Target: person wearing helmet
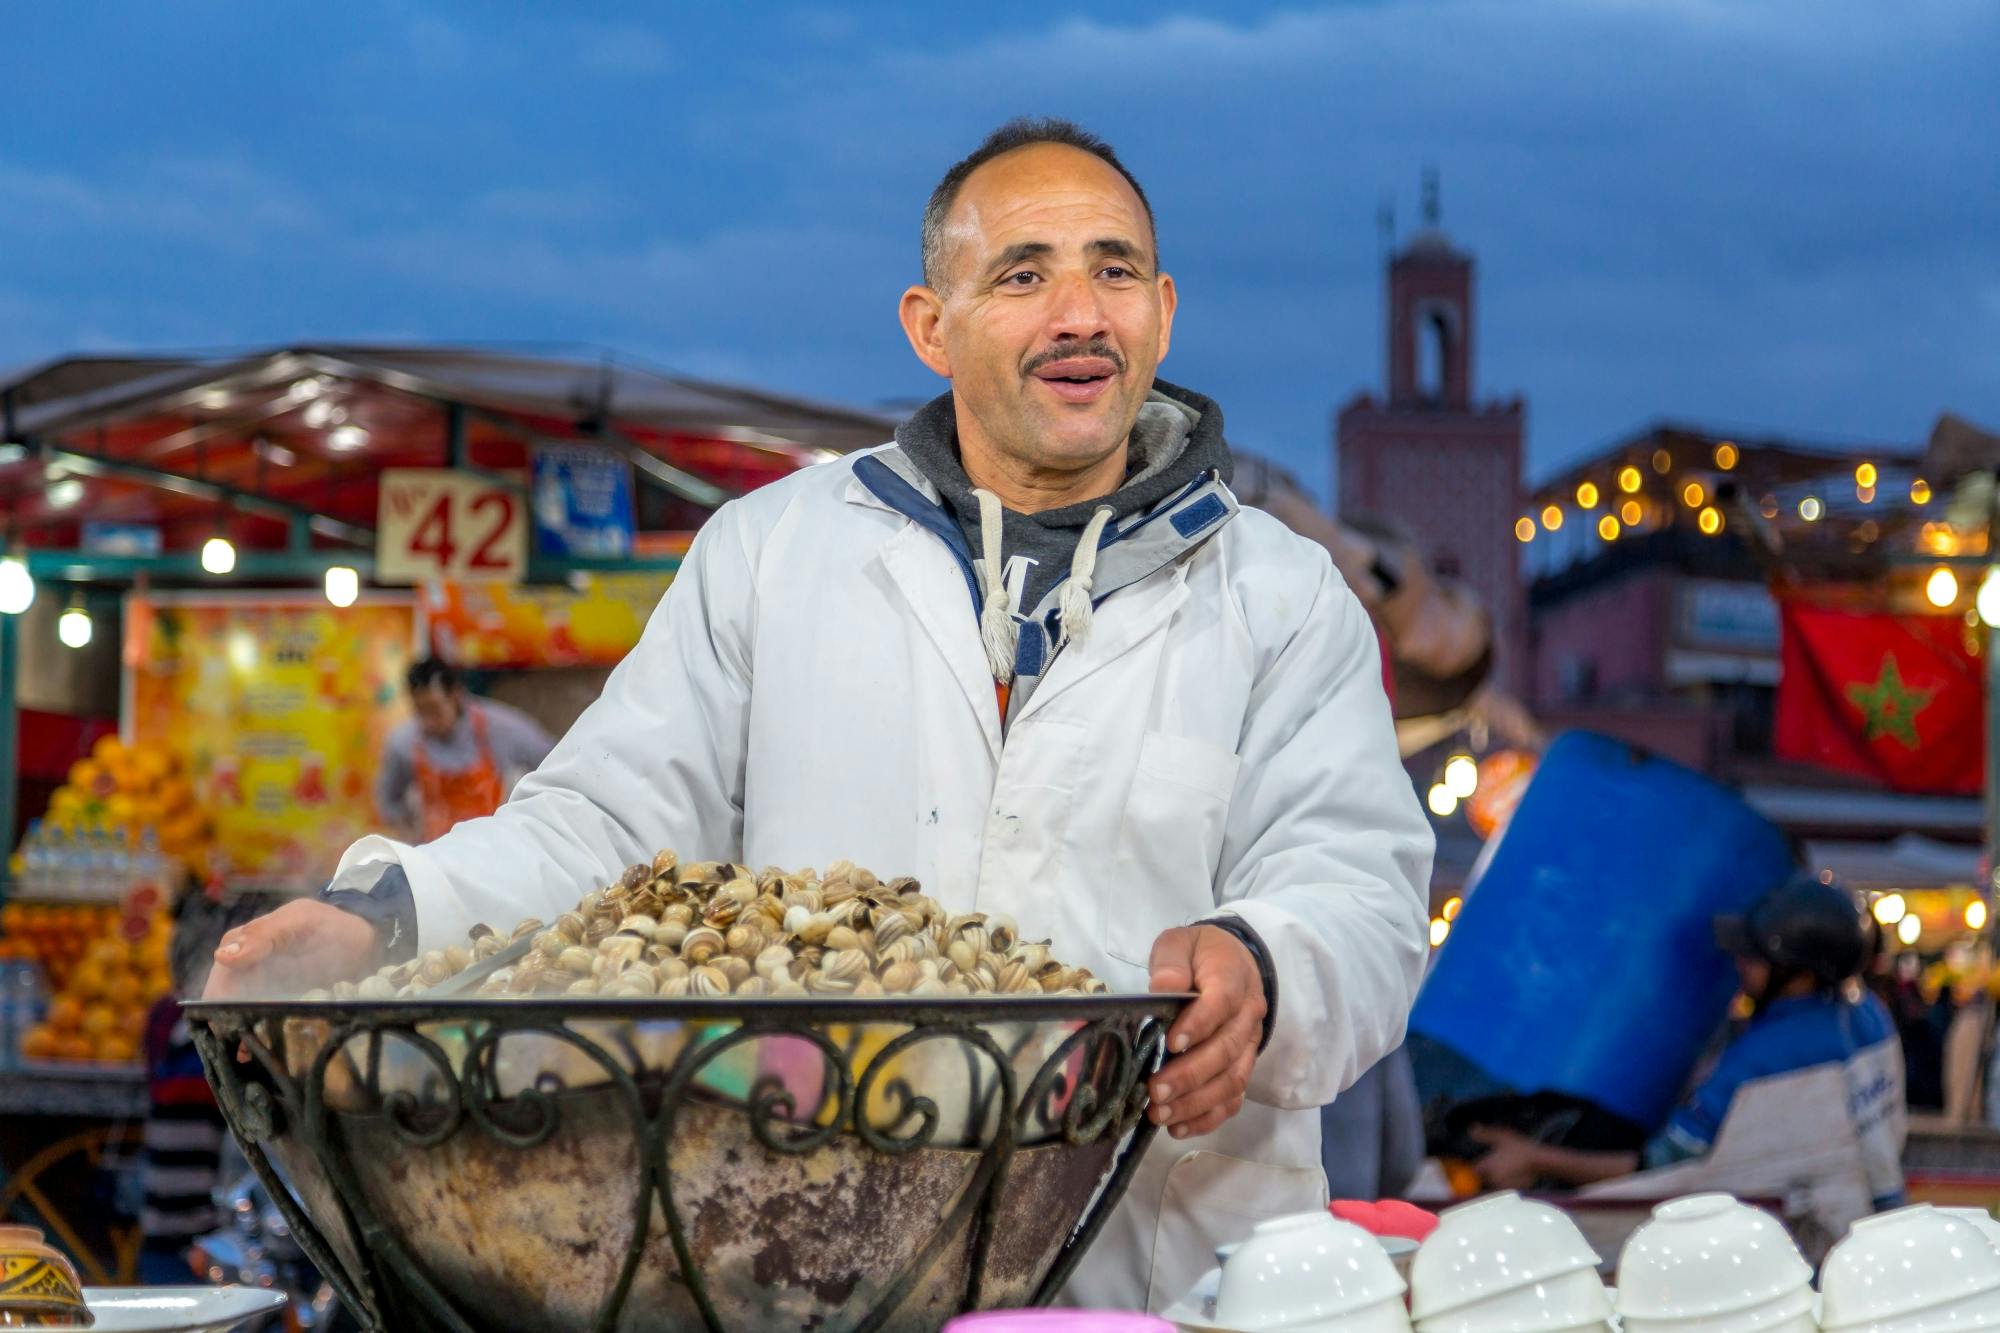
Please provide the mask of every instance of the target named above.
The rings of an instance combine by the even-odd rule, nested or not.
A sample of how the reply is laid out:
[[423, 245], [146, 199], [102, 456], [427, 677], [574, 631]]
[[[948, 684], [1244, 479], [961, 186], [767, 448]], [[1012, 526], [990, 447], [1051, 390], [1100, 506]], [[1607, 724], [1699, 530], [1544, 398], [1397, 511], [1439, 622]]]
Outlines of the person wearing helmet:
[[1856, 980], [1870, 956], [1868, 917], [1851, 892], [1802, 874], [1777, 887], [1744, 915], [1715, 921], [1716, 941], [1733, 955], [1753, 1014], [1746, 1029], [1724, 1049], [1714, 1068], [1642, 1151], [1583, 1151], [1542, 1144], [1511, 1130], [1481, 1127], [1471, 1132], [1490, 1149], [1475, 1165], [1485, 1183], [1494, 1188], [1526, 1188], [1541, 1182], [1577, 1186], [1705, 1155], [1714, 1143], [1739, 1088], [1750, 1082], [1827, 1065], [1841, 1065], [1848, 1084], [1849, 1104], [1874, 1204], [1880, 1210], [1903, 1202], [1901, 1154], [1907, 1128], [1902, 1054], [1894, 1022], [1881, 1002]]

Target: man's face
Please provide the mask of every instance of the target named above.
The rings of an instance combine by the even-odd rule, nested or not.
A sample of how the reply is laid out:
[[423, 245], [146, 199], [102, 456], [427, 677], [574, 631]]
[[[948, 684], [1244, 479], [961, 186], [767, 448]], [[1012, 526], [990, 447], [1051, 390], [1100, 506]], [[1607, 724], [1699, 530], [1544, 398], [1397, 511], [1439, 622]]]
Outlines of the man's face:
[[903, 321], [921, 360], [951, 380], [963, 429], [1012, 462], [1038, 471], [1072, 473], [1095, 467], [1125, 443], [1168, 347], [1175, 302], [1172, 280], [1158, 272], [1152, 232], [1137, 194], [1116, 170], [1089, 153], [1062, 145], [1037, 144], [986, 162], [966, 179], [947, 221], [943, 287], [916, 287], [904, 296]]
[[1771, 965], [1762, 959], [1748, 956], [1737, 955], [1735, 961], [1742, 993], [1752, 997], [1761, 996], [1769, 984], [1771, 973]]
[[441, 741], [448, 739], [457, 726], [463, 711], [463, 691], [456, 689], [449, 690], [436, 686], [428, 686], [413, 691], [413, 705], [420, 728], [428, 738]]

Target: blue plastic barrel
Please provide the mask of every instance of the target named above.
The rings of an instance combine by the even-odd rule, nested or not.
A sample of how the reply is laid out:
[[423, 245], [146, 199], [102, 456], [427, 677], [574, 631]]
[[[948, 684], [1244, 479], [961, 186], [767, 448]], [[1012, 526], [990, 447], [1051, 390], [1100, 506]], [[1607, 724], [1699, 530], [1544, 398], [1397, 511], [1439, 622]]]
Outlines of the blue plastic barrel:
[[1712, 938], [1714, 916], [1744, 911], [1792, 871], [1792, 854], [1783, 833], [1728, 790], [1686, 768], [1593, 733], [1571, 732], [1552, 743], [1440, 950], [1414, 1009], [1410, 1028], [1454, 1050], [1501, 1083], [1523, 1093], [1553, 1091], [1584, 1098], [1652, 1130], [1662, 1126], [1694, 1063], [1721, 1021], [1738, 984], [1732, 962]]

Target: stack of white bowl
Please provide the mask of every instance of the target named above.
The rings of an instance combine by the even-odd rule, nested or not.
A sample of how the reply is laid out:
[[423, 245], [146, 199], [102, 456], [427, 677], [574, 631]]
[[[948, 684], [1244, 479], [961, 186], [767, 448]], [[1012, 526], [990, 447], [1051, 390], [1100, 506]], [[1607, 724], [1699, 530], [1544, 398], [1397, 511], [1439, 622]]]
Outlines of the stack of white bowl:
[[1822, 1273], [1820, 1326], [1830, 1333], [1961, 1333], [2000, 1329], [2000, 1249], [1995, 1248], [1993, 1219], [1963, 1210], [1918, 1205], [1860, 1220], [1828, 1256]]
[[1600, 1261], [1571, 1219], [1556, 1208], [1509, 1192], [1490, 1196], [1442, 1212], [1437, 1228], [1418, 1250], [1411, 1268], [1412, 1315], [1417, 1333], [1606, 1333], [1612, 1306], [1597, 1271]]
[[1622, 1252], [1618, 1272], [1617, 1308], [1625, 1333], [1814, 1333], [1812, 1271], [1780, 1222], [1726, 1194], [1704, 1194], [1675, 1200], [1656, 1207], [1650, 1220], [1633, 1233]]
[[1407, 1288], [1383, 1246], [1369, 1232], [1323, 1210], [1278, 1218], [1258, 1224], [1250, 1237], [1226, 1253], [1213, 1315], [1215, 1327], [1252, 1333], [1411, 1333], [1403, 1296]]

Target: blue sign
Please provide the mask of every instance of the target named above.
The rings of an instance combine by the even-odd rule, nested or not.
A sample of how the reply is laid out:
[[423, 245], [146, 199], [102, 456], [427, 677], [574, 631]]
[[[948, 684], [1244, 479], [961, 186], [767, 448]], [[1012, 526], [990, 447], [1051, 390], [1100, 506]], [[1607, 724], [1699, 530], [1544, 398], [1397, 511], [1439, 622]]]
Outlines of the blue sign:
[[160, 528], [142, 524], [87, 521], [82, 524], [80, 543], [81, 549], [94, 553], [119, 556], [159, 556], [163, 550]]
[[631, 554], [635, 532], [633, 487], [630, 463], [612, 452], [586, 446], [561, 444], [538, 446], [534, 458], [532, 507], [537, 536], [537, 549], [546, 556], [619, 557]]

